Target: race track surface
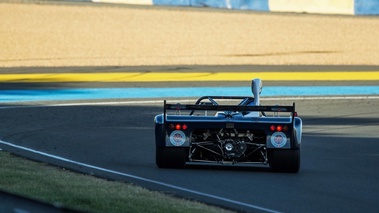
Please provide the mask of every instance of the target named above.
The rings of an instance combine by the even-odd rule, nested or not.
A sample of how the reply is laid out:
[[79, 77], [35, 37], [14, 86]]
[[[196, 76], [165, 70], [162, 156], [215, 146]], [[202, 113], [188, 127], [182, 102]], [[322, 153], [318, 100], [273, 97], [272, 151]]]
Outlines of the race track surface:
[[[1, 140], [56, 156], [126, 174], [122, 176], [80, 166], [74, 169], [103, 177], [136, 183], [148, 188], [199, 200], [239, 211], [258, 212], [372, 212], [378, 210], [379, 184], [377, 180], [379, 178], [378, 153], [379, 148], [377, 128], [379, 121], [378, 96], [326, 98], [311, 97], [296, 100], [297, 110], [304, 124], [301, 171], [297, 174], [272, 173], [267, 167], [229, 167], [191, 166], [185, 169], [158, 169], [155, 164], [155, 154], [153, 116], [162, 112], [161, 100], [154, 101], [138, 100], [133, 101], [123, 100], [118, 103], [103, 103], [103, 105], [74, 105], [70, 102], [58, 102], [67, 106], [44, 106], [44, 103], [22, 106], [3, 105], [0, 111], [0, 115], [3, 120], [0, 124]], [[38, 155], [23, 152], [2, 144], [1, 147], [32, 158], [71, 168], [71, 164]], [[263, 99], [261, 104], [285, 104], [292, 103], [290, 99], [267, 100]]]

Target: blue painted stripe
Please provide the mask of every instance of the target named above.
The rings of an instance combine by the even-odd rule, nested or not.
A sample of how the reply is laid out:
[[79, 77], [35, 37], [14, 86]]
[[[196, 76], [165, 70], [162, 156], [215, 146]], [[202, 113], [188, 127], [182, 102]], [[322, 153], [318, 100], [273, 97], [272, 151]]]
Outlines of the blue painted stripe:
[[[252, 95], [249, 87], [196, 87], [192, 88], [91, 88], [69, 89], [54, 89], [32, 90], [0, 90], [0, 103], [23, 101], [45, 101], [68, 100], [97, 99], [114, 99], [137, 98], [161, 98], [184, 97], [198, 97], [206, 95], [220, 95], [231, 96], [235, 95], [248, 96]], [[279, 96], [318, 96], [353, 95], [379, 95], [379, 86], [314, 86], [310, 87], [302, 86], [273, 86], [269, 87], [263, 87], [262, 97]]]

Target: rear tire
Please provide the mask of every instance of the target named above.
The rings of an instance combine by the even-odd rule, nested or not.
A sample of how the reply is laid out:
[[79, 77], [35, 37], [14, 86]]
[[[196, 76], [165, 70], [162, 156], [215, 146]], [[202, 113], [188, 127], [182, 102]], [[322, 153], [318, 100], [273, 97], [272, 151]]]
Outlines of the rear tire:
[[294, 150], [285, 150], [273, 149], [275, 150], [271, 150], [271, 154], [269, 159], [269, 163], [271, 168], [274, 172], [297, 173], [299, 171], [300, 167], [300, 149]]
[[157, 147], [156, 150], [156, 165], [160, 168], [184, 168], [187, 158], [188, 153], [186, 148], [179, 148], [175, 147], [171, 148], [163, 147], [165, 148]]

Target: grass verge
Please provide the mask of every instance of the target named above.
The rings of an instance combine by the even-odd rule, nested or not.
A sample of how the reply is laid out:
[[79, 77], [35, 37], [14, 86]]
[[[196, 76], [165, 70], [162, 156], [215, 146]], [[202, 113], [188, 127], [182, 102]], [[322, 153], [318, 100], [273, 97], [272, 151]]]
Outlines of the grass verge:
[[226, 210], [204, 204], [174, 197], [157, 192], [151, 191], [131, 184], [106, 180], [87, 175], [79, 174], [45, 164], [32, 161], [19, 157], [13, 155], [7, 152], [0, 151], [0, 189], [27, 197], [43, 201], [50, 203], [59, 204], [65, 207], [90, 212], [107, 212], [111, 213], [126, 212], [218, 212], [229, 212]]

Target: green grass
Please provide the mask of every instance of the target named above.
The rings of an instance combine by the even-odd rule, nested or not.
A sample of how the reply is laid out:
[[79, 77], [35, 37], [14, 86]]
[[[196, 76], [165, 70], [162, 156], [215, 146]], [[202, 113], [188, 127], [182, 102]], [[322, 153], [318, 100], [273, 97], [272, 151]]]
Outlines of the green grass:
[[195, 202], [166, 195], [158, 192], [150, 191], [141, 187], [126, 183], [106, 180], [87, 175], [80, 174], [72, 172], [59, 168], [17, 157], [6, 152], [0, 151], [0, 189], [13, 193], [54, 204], [58, 204], [70, 208], [84, 211], [95, 212], [107, 212], [111, 213], [126, 212], [218, 212], [228, 212], [227, 210]]

